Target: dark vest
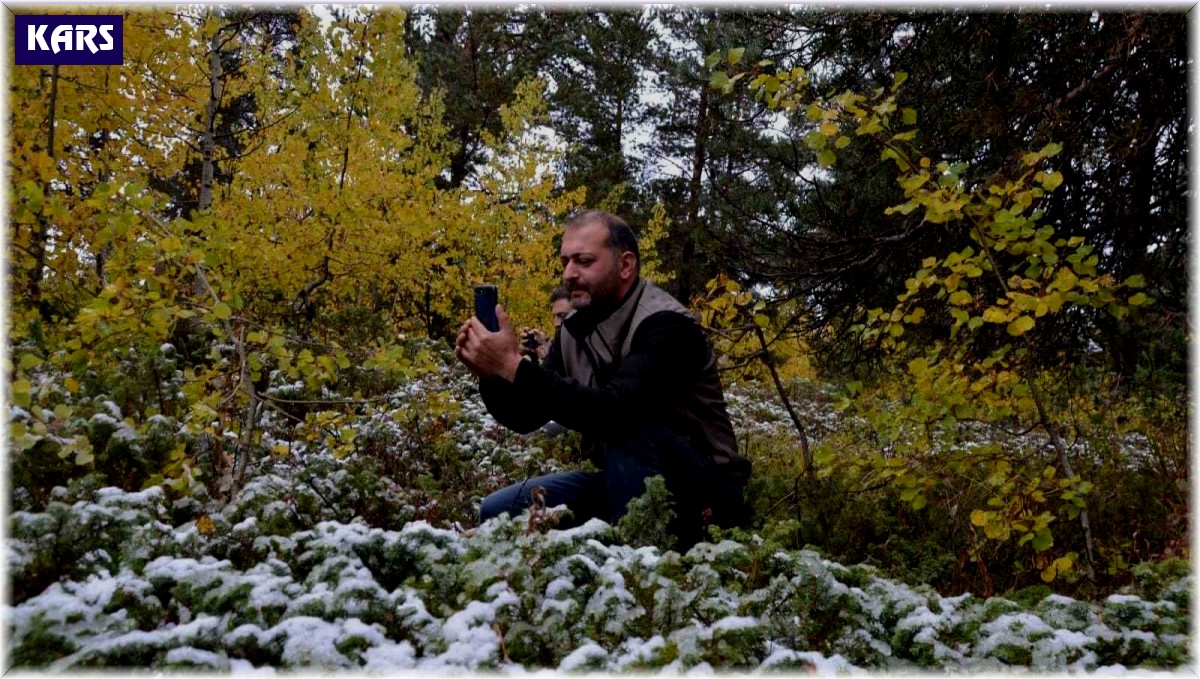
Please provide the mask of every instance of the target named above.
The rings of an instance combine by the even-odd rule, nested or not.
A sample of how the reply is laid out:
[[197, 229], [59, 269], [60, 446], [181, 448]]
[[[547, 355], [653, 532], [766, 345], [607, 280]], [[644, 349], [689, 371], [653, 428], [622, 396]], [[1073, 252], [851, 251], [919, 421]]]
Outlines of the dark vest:
[[[639, 280], [623, 304], [597, 326], [581, 342], [563, 325], [559, 334], [560, 347], [567, 376], [586, 386], [602, 387], [629, 353], [635, 333], [642, 322], [653, 314], [666, 311], [694, 317], [682, 304], [656, 285], [644, 279]], [[723, 473], [742, 483], [749, 478], [750, 462], [738, 453], [737, 441], [728, 415], [716, 364], [716, 357], [709, 346], [707, 362], [692, 383], [682, 390], [681, 399], [668, 406], [669, 426], [698, 451], [708, 455]]]

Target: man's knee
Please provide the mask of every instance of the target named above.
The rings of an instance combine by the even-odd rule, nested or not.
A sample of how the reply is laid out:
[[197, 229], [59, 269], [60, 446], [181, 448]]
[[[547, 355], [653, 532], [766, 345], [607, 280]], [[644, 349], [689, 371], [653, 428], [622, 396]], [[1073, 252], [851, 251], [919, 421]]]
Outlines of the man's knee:
[[492, 492], [482, 500], [479, 511], [479, 519], [480, 523], [506, 512], [512, 515], [516, 510], [514, 501], [516, 494], [511, 486]]

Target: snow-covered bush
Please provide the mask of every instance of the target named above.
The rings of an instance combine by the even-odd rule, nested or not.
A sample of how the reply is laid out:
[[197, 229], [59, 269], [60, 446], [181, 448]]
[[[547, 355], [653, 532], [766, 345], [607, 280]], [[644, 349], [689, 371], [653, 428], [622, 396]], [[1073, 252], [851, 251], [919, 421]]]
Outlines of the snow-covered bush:
[[[67, 524], [93, 525], [99, 543], [77, 572], [4, 609], [16, 665], [60, 669], [129, 666], [237, 671], [263, 667], [362, 668], [372, 672], [525, 669], [706, 671], [710, 669], [993, 669], [1016, 666], [1048, 671], [1101, 669], [1108, 666], [1175, 667], [1187, 662], [1189, 606], [1122, 593], [1095, 604], [1050, 594], [1029, 608], [1006, 598], [950, 597], [881, 577], [872, 566], [843, 566], [811, 550], [780, 548], [775, 540], [758, 537], [698, 544], [684, 554], [622, 544], [615, 529], [596, 519], [570, 530], [528, 531], [526, 517], [493, 519], [469, 531], [441, 529], [419, 520], [394, 530], [329, 519], [288, 535], [259, 532], [260, 522], [238, 502], [225, 508], [239, 523], [215, 510], [209, 516], [216, 529], [199, 532], [195, 521], [172, 527], [157, 517], [170, 513], [162, 490], [155, 488], [135, 494], [107, 487], [84, 499], [13, 517], [19, 529], [7, 547], [16, 578], [27, 577], [29, 564], [55, 549], [45, 535]], [[240, 565], [224, 557], [231, 539], [252, 544], [251, 557]], [[1174, 580], [1160, 579], [1162, 592], [1188, 591], [1190, 575], [1177, 571]]]

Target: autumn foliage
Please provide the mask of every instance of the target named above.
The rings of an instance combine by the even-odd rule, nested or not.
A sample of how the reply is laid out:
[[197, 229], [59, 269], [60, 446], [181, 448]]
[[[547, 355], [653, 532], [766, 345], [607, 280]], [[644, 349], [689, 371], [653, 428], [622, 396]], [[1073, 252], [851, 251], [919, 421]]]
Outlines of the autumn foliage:
[[[694, 126], [664, 122], [662, 135], [695, 136], [693, 174], [653, 199], [626, 169], [610, 177], [546, 133], [559, 124], [550, 107], [578, 93], [531, 67], [502, 99], [469, 111], [427, 74], [439, 64], [413, 40], [412, 15], [392, 9], [270, 12], [210, 5], [124, 14], [125, 64], [107, 67], [16, 67], [9, 70], [8, 227], [10, 461], [17, 506], [42, 509], [61, 485], [111, 484], [131, 490], [165, 485], [174, 497], [232, 503], [264, 462], [286, 460], [308, 445], [347, 463], [348, 484], [375, 484], [342, 503], [376, 524], [417, 517], [443, 526], [475, 521], [473, 502], [502, 481], [464, 458], [453, 435], [468, 402], [435, 385], [453, 368], [444, 348], [470, 310], [473, 283], [501, 283], [501, 300], [517, 326], [548, 326], [546, 295], [558, 279], [556, 238], [567, 214], [586, 205], [637, 210], [645, 275], [672, 286], [696, 312], [721, 356], [724, 379], [756, 394], [764, 411], [782, 407], [781, 426], [745, 432], [740, 441], [756, 465], [749, 491], [759, 529], [787, 528], [793, 550], [812, 544], [841, 559], [877, 563], [915, 581], [988, 594], [1044, 583], [1090, 595], [1130, 583], [1135, 563], [1187, 555], [1187, 436], [1181, 387], [1136, 389], [1089, 343], [1094, 327], [1145, 324], [1158, 303], [1144, 273], [1122, 271], [1069, 221], [1048, 218], [1044, 207], [1068, 179], [1060, 142], [1041, 143], [985, 172], [928, 139], [899, 72], [886, 87], [825, 91], [803, 66], [749, 57], [753, 50], [731, 44], [692, 65], [705, 77], [683, 74], [701, 111]], [[919, 242], [860, 286], [888, 303], [846, 303], [796, 290], [723, 253], [756, 227], [720, 199], [702, 197], [705, 154], [730, 153], [711, 132], [718, 108], [737, 121], [768, 114], [788, 121], [785, 146], [818, 190], [854, 182], [835, 172], [886, 171], [889, 205], [872, 216]], [[543, 451], [551, 468], [572, 456], [567, 438]], [[793, 233], [772, 223], [773, 234], [811, 246], [829, 234]], [[723, 209], [731, 215], [724, 235], [700, 229]], [[836, 405], [836, 421], [819, 419], [804, 404]], [[811, 264], [773, 261], [785, 273]], [[1061, 337], [1079, 346], [1060, 352]]]

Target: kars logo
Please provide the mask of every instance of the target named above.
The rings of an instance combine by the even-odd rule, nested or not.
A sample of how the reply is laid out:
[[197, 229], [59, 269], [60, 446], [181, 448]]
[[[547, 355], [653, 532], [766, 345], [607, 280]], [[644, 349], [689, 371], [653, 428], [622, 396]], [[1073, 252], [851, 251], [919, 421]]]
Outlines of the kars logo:
[[119, 15], [15, 15], [15, 65], [121, 65], [123, 61], [123, 17]]

